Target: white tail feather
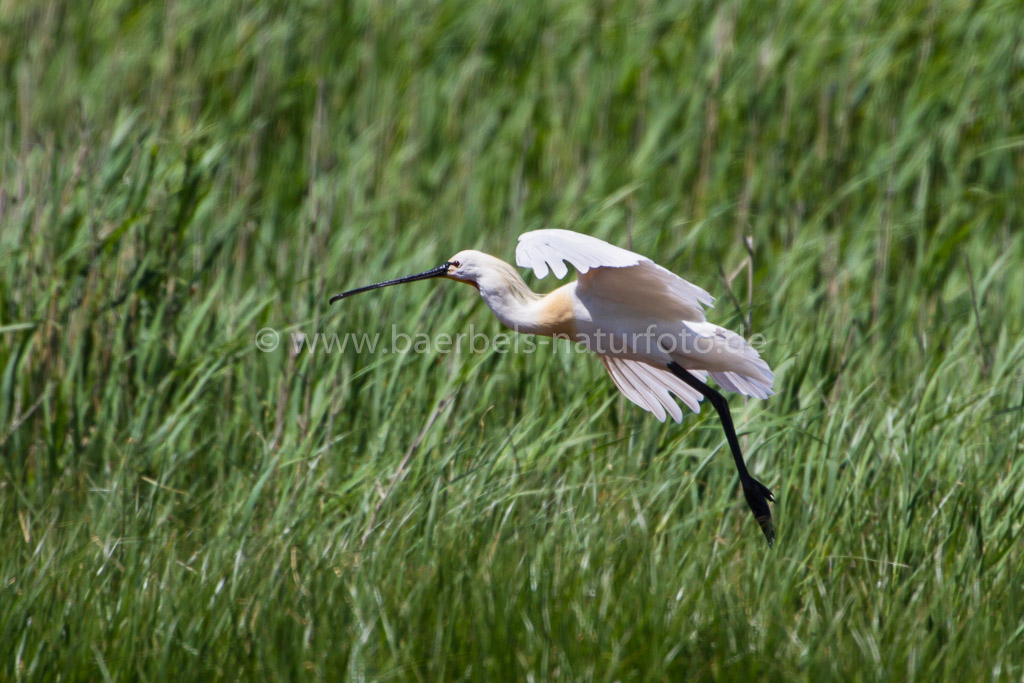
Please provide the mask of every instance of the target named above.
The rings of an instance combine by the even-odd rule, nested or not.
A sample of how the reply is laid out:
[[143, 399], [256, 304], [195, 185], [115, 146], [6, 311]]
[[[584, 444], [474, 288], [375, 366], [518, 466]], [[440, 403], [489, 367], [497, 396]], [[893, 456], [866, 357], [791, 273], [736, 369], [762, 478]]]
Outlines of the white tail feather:
[[684, 326], [698, 338], [691, 349], [685, 349], [673, 355], [681, 365], [706, 368], [714, 380], [724, 389], [745, 395], [763, 399], [773, 395], [774, 376], [769, 366], [749, 343], [735, 332], [709, 322], [693, 322], [683, 321]]

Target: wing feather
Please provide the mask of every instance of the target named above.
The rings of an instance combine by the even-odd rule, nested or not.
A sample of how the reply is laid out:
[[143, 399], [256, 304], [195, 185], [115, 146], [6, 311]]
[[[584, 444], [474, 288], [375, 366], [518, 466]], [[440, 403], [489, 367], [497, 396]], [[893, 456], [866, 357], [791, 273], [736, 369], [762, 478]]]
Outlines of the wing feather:
[[528, 232], [520, 235], [516, 255], [517, 264], [522, 267], [532, 268], [538, 278], [546, 277], [549, 267], [558, 279], [562, 279], [568, 272], [566, 261], [573, 266], [581, 275], [593, 268], [605, 267], [618, 268], [634, 266], [649, 259], [585, 234], [559, 229], [546, 229]]
[[714, 299], [708, 292], [676, 275], [643, 256], [584, 234], [558, 229], [544, 229], [525, 233], [519, 237], [516, 258], [518, 266], [532, 268], [537, 277], [544, 278], [550, 270], [559, 280], [568, 273], [567, 262], [579, 272], [579, 294], [584, 297], [588, 295], [634, 308], [649, 308], [662, 316], [677, 317], [684, 320], [705, 321], [703, 306], [713, 306]]
[[[681, 400], [693, 411], [699, 413], [702, 396], [667, 370], [663, 370], [641, 362], [606, 356], [599, 356], [616, 385], [626, 398], [645, 410], [654, 414], [663, 423], [667, 415], [672, 417], [675, 422], [681, 422], [683, 414], [681, 408], [671, 396], [672, 393]], [[702, 381], [706, 381], [707, 373], [703, 371], [690, 371]]]

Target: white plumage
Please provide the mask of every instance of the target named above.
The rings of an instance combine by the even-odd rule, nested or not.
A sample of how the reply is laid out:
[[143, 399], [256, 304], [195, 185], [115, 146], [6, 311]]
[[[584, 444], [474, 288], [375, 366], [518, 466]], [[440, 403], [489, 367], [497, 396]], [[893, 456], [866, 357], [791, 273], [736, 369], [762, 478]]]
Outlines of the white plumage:
[[616, 385], [628, 399], [663, 421], [669, 416], [679, 423], [683, 414], [669, 394], [673, 393], [695, 412], [699, 412], [700, 393], [684, 384], [664, 367], [670, 358], [705, 382], [709, 374], [723, 389], [762, 399], [773, 394], [773, 374], [756, 350], [734, 332], [707, 322], [703, 306], [712, 307], [714, 300], [708, 292], [638, 254], [583, 234], [565, 230], [546, 229], [529, 232], [520, 236], [516, 252], [517, 265], [532, 269], [540, 279], [550, 272], [560, 279], [568, 273], [566, 261], [580, 273], [574, 292], [576, 308], [583, 309], [585, 315], [577, 315], [577, 331], [592, 337], [602, 330], [620, 333], [623, 321], [636, 321], [655, 326], [654, 337], [664, 334], [683, 342], [690, 341], [686, 348], [665, 354], [652, 344], [641, 353], [598, 353]]
[[[619, 390], [632, 402], [655, 415], [660, 421], [664, 422], [667, 414], [677, 423], [681, 422], [683, 414], [678, 404], [671, 396], [670, 392], [680, 399], [695, 413], [700, 413], [701, 394], [685, 384], [673, 374], [645, 363], [603, 355], [599, 357]], [[706, 381], [707, 371], [690, 371], [702, 381]]]
[[588, 235], [560, 229], [544, 229], [528, 232], [520, 235], [516, 253], [517, 265], [533, 269], [536, 276], [541, 279], [547, 276], [549, 267], [558, 280], [564, 278], [568, 272], [565, 262], [570, 263], [581, 275], [587, 273], [591, 268], [606, 267], [622, 268], [650, 261], [646, 258]]

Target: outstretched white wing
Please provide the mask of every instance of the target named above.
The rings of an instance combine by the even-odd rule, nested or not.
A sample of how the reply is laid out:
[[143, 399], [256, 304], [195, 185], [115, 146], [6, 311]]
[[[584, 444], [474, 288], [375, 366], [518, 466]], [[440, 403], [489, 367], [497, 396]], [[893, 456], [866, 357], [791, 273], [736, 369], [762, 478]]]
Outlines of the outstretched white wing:
[[644, 257], [585, 234], [559, 229], [545, 229], [528, 232], [520, 235], [516, 253], [516, 261], [519, 266], [532, 268], [539, 279], [547, 276], [549, 268], [559, 280], [564, 278], [568, 271], [565, 261], [569, 263], [582, 275], [594, 268], [605, 267], [620, 268], [634, 266], [651, 260]]
[[560, 229], [544, 229], [521, 234], [516, 252], [516, 261], [519, 266], [532, 268], [537, 277], [544, 278], [551, 270], [559, 280], [568, 273], [567, 262], [580, 273], [578, 291], [581, 296], [593, 295], [607, 301], [651, 309], [661, 315], [674, 316], [682, 320], [702, 322], [705, 318], [702, 305], [713, 306], [713, 297], [701, 288], [679, 277], [645, 257], [588, 235]]

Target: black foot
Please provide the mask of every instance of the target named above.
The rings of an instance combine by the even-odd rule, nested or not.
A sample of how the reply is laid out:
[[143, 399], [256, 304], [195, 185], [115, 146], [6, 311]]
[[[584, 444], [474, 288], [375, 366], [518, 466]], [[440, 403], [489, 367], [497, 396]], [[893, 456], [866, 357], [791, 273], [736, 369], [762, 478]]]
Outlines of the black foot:
[[768, 502], [774, 502], [774, 496], [768, 488], [752, 477], [748, 476], [745, 480], [741, 480], [744, 494], [748, 505], [760, 526], [767, 540], [769, 547], [773, 545], [775, 538], [775, 533]]

